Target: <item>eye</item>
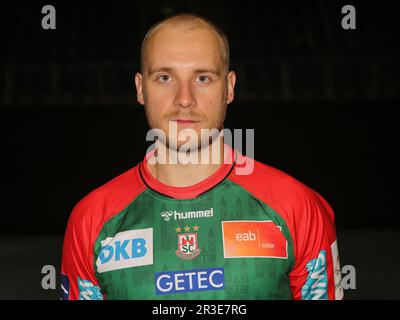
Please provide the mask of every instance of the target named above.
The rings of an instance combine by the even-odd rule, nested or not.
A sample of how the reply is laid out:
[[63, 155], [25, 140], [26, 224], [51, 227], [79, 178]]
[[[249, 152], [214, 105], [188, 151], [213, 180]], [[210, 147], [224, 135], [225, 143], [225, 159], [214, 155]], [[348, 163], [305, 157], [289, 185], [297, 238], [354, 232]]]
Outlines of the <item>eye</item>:
[[162, 82], [166, 82], [170, 80], [172, 78], [168, 75], [160, 75], [157, 79], [161, 81]]
[[199, 82], [204, 83], [210, 82], [211, 81], [209, 77], [203, 75], [199, 75], [201, 76], [197, 76], [199, 77], [197, 78]]

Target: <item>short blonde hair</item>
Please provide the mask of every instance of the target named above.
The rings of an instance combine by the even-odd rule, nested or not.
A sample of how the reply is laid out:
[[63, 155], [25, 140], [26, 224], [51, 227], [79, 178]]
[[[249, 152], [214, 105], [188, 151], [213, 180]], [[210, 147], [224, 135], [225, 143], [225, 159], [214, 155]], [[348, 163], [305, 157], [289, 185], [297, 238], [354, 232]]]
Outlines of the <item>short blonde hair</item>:
[[196, 14], [190, 13], [178, 13], [180, 14], [175, 14], [160, 21], [151, 26], [147, 32], [143, 40], [141, 48], [141, 72], [144, 73], [145, 57], [146, 57], [145, 52], [149, 40], [154, 33], [162, 26], [168, 24], [168, 25], [177, 26], [187, 25], [190, 27], [188, 29], [207, 26], [211, 28], [216, 34], [222, 43], [223, 47], [223, 60], [226, 72], [228, 72], [230, 67], [230, 62], [229, 43], [226, 35], [224, 31], [214, 23], [208, 19], [202, 16]]

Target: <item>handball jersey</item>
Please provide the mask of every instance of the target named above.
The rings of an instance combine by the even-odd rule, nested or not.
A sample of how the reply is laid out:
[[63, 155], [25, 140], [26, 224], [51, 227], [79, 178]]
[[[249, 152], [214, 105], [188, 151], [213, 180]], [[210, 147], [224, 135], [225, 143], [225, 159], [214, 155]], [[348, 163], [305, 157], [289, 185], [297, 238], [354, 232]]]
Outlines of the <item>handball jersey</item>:
[[73, 209], [66, 230], [63, 246], [61, 277], [61, 298], [90, 300], [111, 299], [342, 299], [343, 293], [333, 211], [326, 201], [316, 192], [281, 171], [252, 159], [254, 167], [250, 174], [239, 174], [250, 159], [225, 144], [225, 163], [207, 179], [188, 187], [174, 187], [163, 184], [152, 176], [147, 166], [149, 154], [136, 166], [88, 194]]

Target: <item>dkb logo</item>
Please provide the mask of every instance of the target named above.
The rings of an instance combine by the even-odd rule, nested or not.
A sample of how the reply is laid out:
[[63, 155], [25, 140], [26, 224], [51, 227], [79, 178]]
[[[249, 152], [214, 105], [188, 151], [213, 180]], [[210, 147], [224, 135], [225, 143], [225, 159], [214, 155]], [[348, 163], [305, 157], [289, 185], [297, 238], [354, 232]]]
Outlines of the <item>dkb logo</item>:
[[124, 269], [126, 268], [153, 264], [153, 231], [152, 227], [147, 229], [131, 230], [118, 233], [113, 237], [107, 237], [105, 240], [101, 241], [102, 246], [96, 262], [97, 269], [99, 273], [113, 270]]

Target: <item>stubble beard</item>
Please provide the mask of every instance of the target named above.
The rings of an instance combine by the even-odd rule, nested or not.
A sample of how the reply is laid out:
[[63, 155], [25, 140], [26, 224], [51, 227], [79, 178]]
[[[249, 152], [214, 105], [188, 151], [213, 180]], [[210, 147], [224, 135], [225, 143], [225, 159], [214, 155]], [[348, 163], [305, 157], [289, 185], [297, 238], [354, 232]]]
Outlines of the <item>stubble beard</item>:
[[[221, 136], [221, 131], [223, 130], [227, 109], [227, 104], [225, 100], [216, 119], [206, 128], [202, 128], [200, 131], [200, 135], [196, 132], [197, 137], [198, 135], [197, 146], [195, 150], [196, 144], [191, 145], [189, 150], [194, 151], [201, 152], [202, 149], [209, 147], [214, 143], [217, 138]], [[184, 144], [188, 141], [178, 141], [178, 136], [177, 136], [170, 140], [168, 129], [166, 130], [161, 129], [153, 120], [147, 107], [145, 105], [145, 114], [147, 123], [149, 128], [152, 129], [162, 130], [164, 134], [165, 140], [161, 138], [156, 140], [164, 145], [167, 149], [177, 151]], [[217, 134], [202, 136], [203, 129], [210, 130], [211, 132], [217, 128]], [[204, 121], [204, 119], [193, 113], [189, 114], [188, 118], [197, 120]], [[163, 117], [167, 119], [176, 118], [181, 114], [176, 112]]]

